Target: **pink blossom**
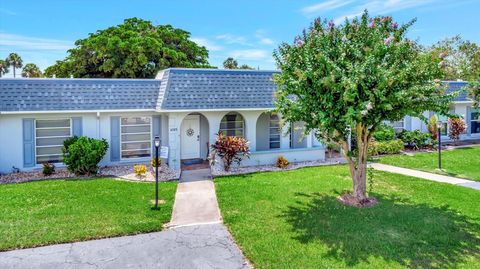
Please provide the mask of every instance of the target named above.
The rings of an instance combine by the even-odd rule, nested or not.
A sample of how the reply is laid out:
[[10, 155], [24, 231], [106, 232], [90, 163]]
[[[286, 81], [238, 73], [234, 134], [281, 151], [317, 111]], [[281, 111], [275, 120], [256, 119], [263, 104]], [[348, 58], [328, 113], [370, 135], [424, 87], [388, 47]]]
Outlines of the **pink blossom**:
[[396, 22], [392, 24], [393, 29], [397, 29], [398, 27], [398, 22], [397, 24]]
[[294, 43], [296, 47], [300, 47], [304, 45], [304, 41], [299, 37], [301, 36], [296, 36], [294, 42]]
[[394, 38], [391, 36], [387, 38], [384, 40], [384, 45], [390, 45]]
[[442, 52], [439, 54], [439, 58], [442, 59], [446, 58], [448, 54], [446, 52]]
[[369, 23], [368, 28], [374, 28], [375, 26], [375, 22], [373, 21]]
[[328, 27], [331, 28], [333, 28], [335, 24], [334, 23], [333, 21], [329, 21], [328, 23]]

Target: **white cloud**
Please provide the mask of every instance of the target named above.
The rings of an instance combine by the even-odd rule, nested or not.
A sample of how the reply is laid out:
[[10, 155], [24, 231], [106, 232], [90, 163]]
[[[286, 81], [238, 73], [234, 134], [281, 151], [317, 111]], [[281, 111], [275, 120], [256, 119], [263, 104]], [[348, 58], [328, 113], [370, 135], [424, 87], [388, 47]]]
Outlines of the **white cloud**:
[[335, 19], [335, 23], [339, 23], [343, 22], [346, 18], [351, 19], [362, 14], [366, 8], [370, 14], [383, 14], [390, 13], [402, 10], [416, 7], [423, 6], [434, 1], [435, 0], [388, 0], [384, 1], [380, 0], [374, 0], [372, 1], [367, 1], [362, 4], [356, 6], [346, 14], [339, 16]]
[[227, 34], [218, 35], [217, 34], [216, 39], [223, 40], [225, 43], [230, 44], [231, 44], [250, 45], [245, 37], [226, 33]]
[[265, 31], [261, 29], [260, 29], [255, 32], [255, 36], [258, 40], [259, 43], [263, 45], [273, 45], [275, 43], [272, 39], [265, 36]]
[[219, 51], [223, 50], [223, 47], [214, 43], [206, 38], [200, 37], [192, 37], [191, 40], [192, 41], [198, 44], [198, 45], [206, 47], [209, 51]]
[[353, 1], [353, 0], [346, 1], [344, 0], [329, 0], [331, 1], [327, 1], [305, 7], [301, 9], [302, 13], [306, 14], [306, 15], [314, 13], [336, 9], [343, 6], [347, 5]]
[[74, 45], [73, 42], [61, 40], [41, 38], [19, 35], [3, 33], [0, 33], [0, 46], [8, 46], [12, 47], [16, 49], [39, 50], [65, 51], [75, 46]]
[[267, 58], [269, 55], [267, 51], [266, 50], [256, 49], [247, 49], [243, 50], [235, 50], [230, 53], [230, 56], [237, 59], [257, 60], [261, 60]]

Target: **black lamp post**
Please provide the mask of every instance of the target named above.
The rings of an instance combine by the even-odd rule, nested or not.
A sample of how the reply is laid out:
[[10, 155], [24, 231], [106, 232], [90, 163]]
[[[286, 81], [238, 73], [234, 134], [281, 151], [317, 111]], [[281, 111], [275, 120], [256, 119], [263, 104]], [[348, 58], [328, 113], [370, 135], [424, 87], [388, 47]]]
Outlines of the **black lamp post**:
[[441, 141], [441, 132], [443, 125], [443, 123], [439, 120], [437, 121], [438, 139], [438, 167], [440, 171], [441, 169], [441, 150], [442, 146]]
[[158, 208], [158, 157], [160, 143], [160, 139], [157, 135], [154, 139], [155, 151], [155, 178], [156, 182], [155, 191], [155, 208]]

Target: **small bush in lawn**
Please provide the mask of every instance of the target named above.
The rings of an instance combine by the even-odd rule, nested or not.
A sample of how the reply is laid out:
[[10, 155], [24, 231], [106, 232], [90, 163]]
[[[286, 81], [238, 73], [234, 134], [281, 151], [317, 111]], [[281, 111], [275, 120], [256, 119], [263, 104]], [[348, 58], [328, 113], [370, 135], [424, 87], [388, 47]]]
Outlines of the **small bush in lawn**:
[[101, 160], [105, 155], [107, 151], [108, 147], [108, 143], [105, 139], [99, 140], [83, 136], [77, 138], [73, 138], [65, 140], [63, 152], [64, 162], [66, 164], [69, 171], [78, 175], [87, 175], [96, 174], [99, 168], [98, 165]]
[[277, 159], [276, 164], [277, 167], [282, 169], [287, 167], [289, 165], [289, 161], [283, 156], [279, 156]]
[[466, 125], [464, 121], [462, 119], [458, 118], [450, 118], [449, 120], [448, 118], [449, 132], [449, 136], [455, 143], [460, 139], [460, 135], [466, 130]]
[[53, 174], [54, 174], [55, 170], [55, 165], [47, 162], [45, 162], [44, 164], [43, 162], [42, 174], [45, 176], [49, 176]]
[[389, 141], [395, 139], [395, 132], [394, 128], [386, 124], [383, 124], [379, 126], [379, 127], [373, 134], [374, 139], [377, 141]]
[[399, 134], [399, 138], [405, 143], [417, 150], [421, 148], [424, 148], [432, 144], [432, 138], [430, 134], [428, 133], [424, 133], [418, 130], [411, 131], [405, 130], [404, 130]]
[[382, 154], [395, 154], [399, 153], [404, 150], [404, 143], [403, 141], [399, 139], [394, 139], [396, 140], [386, 141], [374, 141], [370, 142], [368, 149], [368, 155], [371, 156]]
[[135, 165], [134, 166], [134, 171], [137, 176], [145, 176], [146, 172], [147, 172], [147, 168], [146, 165], [142, 165], [139, 164]]
[[160, 168], [161, 164], [161, 160], [160, 158], [156, 159], [158, 158], [152, 158], [151, 162], [151, 166], [154, 168], [155, 168], [158, 161], [158, 165]]
[[249, 157], [250, 154], [248, 142], [245, 138], [241, 137], [231, 136], [226, 136], [222, 133], [219, 133], [216, 140], [214, 144], [211, 145], [212, 150], [212, 154], [210, 158], [211, 163], [214, 164], [216, 159], [215, 156], [218, 155], [222, 159], [225, 171], [229, 171], [232, 163], [236, 162], [239, 166], [244, 157], [250, 158]]

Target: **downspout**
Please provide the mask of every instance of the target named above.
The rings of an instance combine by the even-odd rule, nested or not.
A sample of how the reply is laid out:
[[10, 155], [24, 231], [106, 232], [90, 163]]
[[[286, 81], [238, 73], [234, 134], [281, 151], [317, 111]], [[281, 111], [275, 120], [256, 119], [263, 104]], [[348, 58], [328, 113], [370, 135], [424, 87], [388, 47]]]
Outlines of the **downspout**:
[[101, 138], [100, 133], [100, 112], [97, 111], [96, 114], [96, 133], [97, 139], [100, 139]]

